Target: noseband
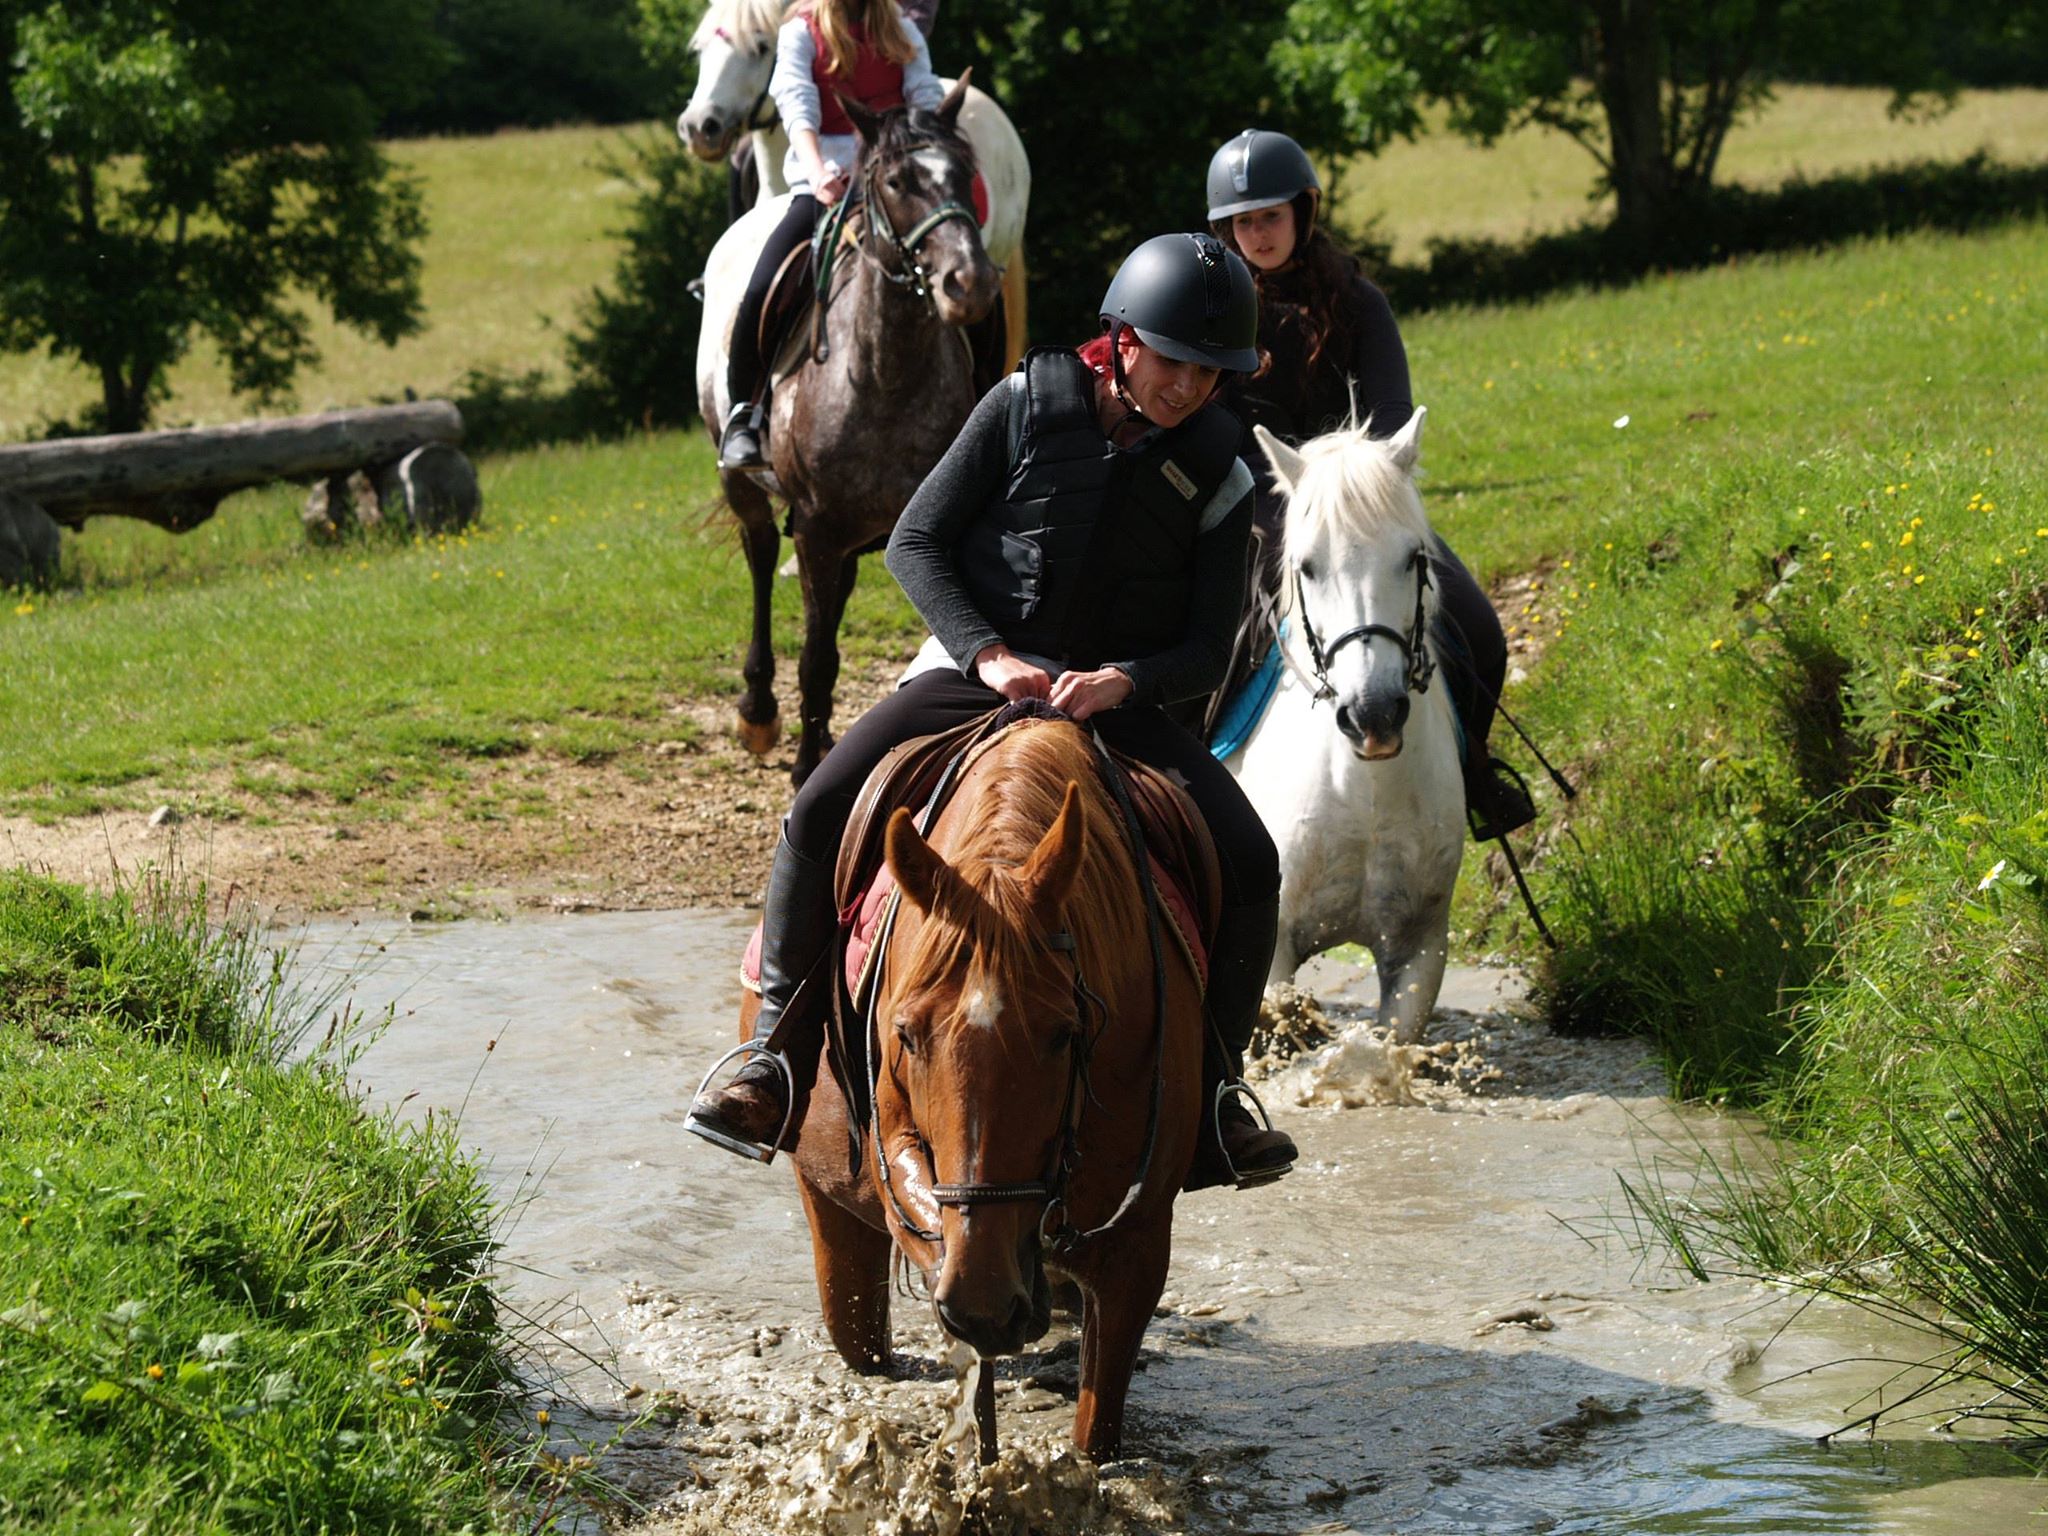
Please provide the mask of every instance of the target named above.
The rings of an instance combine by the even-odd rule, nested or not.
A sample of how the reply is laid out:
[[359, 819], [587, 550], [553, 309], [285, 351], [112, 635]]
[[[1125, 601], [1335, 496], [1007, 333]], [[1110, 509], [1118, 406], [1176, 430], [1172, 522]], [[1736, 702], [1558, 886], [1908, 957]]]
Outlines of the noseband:
[[1411, 560], [1417, 579], [1414, 619], [1407, 634], [1385, 625], [1369, 622], [1344, 631], [1325, 646], [1319, 639], [1307, 609], [1299, 564], [1292, 567], [1295, 605], [1310, 652], [1318, 702], [1335, 698], [1335, 693], [1327, 672], [1339, 649], [1355, 641], [1362, 643], [1379, 636], [1399, 646], [1404, 658], [1406, 687], [1414, 693], [1427, 693], [1436, 665], [1427, 643], [1425, 596], [1432, 583], [1426, 547], [1418, 547]]
[[[890, 283], [908, 288], [928, 304], [933, 304], [929, 275], [918, 254], [925, 240], [943, 224], [961, 219], [979, 229], [979, 221], [971, 207], [954, 200], [945, 200], [903, 234], [898, 234], [878, 193], [877, 181], [881, 167], [873, 162], [864, 169], [862, 180], [862, 195], [870, 227], [896, 256], [895, 267], [877, 261], [876, 266]], [[938, 147], [939, 140], [924, 139], [905, 146], [903, 156], [925, 147]], [[868, 252], [865, 241], [861, 251]]]

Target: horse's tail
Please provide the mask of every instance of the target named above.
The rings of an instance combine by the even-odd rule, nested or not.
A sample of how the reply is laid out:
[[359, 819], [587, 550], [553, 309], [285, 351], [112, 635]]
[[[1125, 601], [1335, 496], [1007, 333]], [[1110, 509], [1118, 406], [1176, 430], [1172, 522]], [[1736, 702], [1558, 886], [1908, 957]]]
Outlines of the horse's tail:
[[1002, 299], [1005, 309], [1005, 375], [1015, 369], [1028, 347], [1027, 274], [1025, 255], [1021, 243], [1004, 272], [1002, 286]]

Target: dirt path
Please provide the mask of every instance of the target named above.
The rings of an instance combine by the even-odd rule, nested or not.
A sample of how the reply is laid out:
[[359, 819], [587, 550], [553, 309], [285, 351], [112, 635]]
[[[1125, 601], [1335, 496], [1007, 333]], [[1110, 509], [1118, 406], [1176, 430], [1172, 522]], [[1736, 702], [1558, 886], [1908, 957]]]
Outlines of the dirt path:
[[[98, 888], [168, 865], [199, 876], [219, 895], [233, 890], [276, 921], [371, 909], [429, 918], [539, 911], [628, 910], [747, 905], [758, 900], [777, 828], [791, 796], [794, 733], [767, 759], [754, 759], [739, 746], [731, 728], [731, 702], [723, 699], [684, 705], [681, 716], [696, 727], [695, 742], [670, 741], [593, 766], [553, 761], [537, 776], [529, 759], [476, 762], [466, 787], [470, 803], [514, 800], [518, 813], [486, 819], [438, 794], [372, 814], [333, 802], [265, 800], [236, 787], [225, 773], [194, 783], [137, 785], [137, 799], [170, 811], [134, 810], [40, 824], [20, 816], [0, 816], [0, 866], [25, 866]], [[849, 722], [893, 685], [897, 662], [843, 675], [836, 718]]]

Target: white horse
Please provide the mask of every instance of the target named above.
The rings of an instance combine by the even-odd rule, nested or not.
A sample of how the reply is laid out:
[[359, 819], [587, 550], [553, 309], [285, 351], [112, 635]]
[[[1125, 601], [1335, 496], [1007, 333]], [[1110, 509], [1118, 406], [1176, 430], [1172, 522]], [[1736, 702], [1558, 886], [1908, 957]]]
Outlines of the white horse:
[[1355, 941], [1372, 951], [1381, 986], [1377, 1022], [1404, 1044], [1417, 1040], [1435, 1004], [1445, 969], [1450, 906], [1467, 832], [1455, 715], [1429, 633], [1437, 602], [1428, 556], [1436, 543], [1413, 479], [1425, 411], [1421, 407], [1393, 439], [1375, 442], [1362, 427], [1340, 429], [1294, 450], [1260, 428], [1254, 429], [1287, 499], [1281, 676], [1270, 708], [1230, 766], [1278, 844], [1283, 879], [1278, 940], [1268, 984], [1290, 982], [1301, 960], [1336, 945]]
[[[789, 190], [782, 173], [788, 142], [767, 92], [775, 60], [777, 31], [785, 18], [787, 0], [713, 0], [690, 42], [699, 59], [699, 76], [689, 103], [677, 120], [677, 135], [698, 158], [715, 163], [727, 159], [741, 133], [750, 133], [760, 189], [755, 209], [729, 229], [706, 274], [707, 336], [717, 336], [722, 350], [725, 327], [709, 308], [720, 265], [746, 264], [739, 280], [743, 286], [753, 258], [786, 205], [779, 201]], [[1030, 162], [1012, 122], [992, 98], [971, 85], [957, 125], [972, 146], [990, 205], [981, 240], [990, 260], [1002, 271], [1009, 364], [1021, 356], [1027, 335], [1026, 276], [1023, 249], [1031, 183]], [[761, 219], [763, 208], [773, 208], [774, 217]], [[955, 83], [950, 77], [940, 82], [949, 92]]]

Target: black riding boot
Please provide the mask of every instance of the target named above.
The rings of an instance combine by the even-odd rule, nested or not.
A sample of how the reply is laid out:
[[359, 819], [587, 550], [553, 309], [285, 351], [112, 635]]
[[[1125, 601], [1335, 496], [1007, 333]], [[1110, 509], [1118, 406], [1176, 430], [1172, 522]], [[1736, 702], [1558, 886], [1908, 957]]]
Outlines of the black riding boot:
[[824, 1012], [814, 996], [806, 995], [797, 1007], [799, 991], [827, 955], [836, 918], [833, 863], [808, 859], [792, 846], [785, 832], [778, 842], [765, 896], [761, 961], [761, 1006], [754, 1022], [753, 1044], [758, 1047], [727, 1088], [701, 1092], [685, 1119], [687, 1129], [733, 1152], [768, 1161], [790, 1110], [792, 1088], [801, 1099], [814, 1082], [823, 1041]]
[[763, 405], [752, 400], [743, 400], [732, 407], [721, 434], [718, 467], [722, 469], [758, 468], [765, 464], [763, 438], [765, 423], [765, 410]]
[[753, 284], [743, 295], [734, 322], [727, 363], [727, 390], [731, 406], [720, 439], [719, 469], [755, 468], [764, 465], [763, 436], [766, 413], [766, 393], [761, 384], [765, 368], [758, 333], [767, 285], [763, 279], [757, 293]]
[[1290, 1137], [1255, 1118], [1247, 1103], [1257, 1103], [1242, 1082], [1242, 1059], [1256, 1025], [1277, 934], [1279, 900], [1277, 892], [1270, 900], [1249, 906], [1223, 909], [1211, 957], [1207, 1007], [1210, 1023], [1204, 1057], [1203, 1134], [1186, 1189], [1197, 1189], [1227, 1183], [1246, 1189], [1273, 1181], [1291, 1170], [1298, 1153]]

